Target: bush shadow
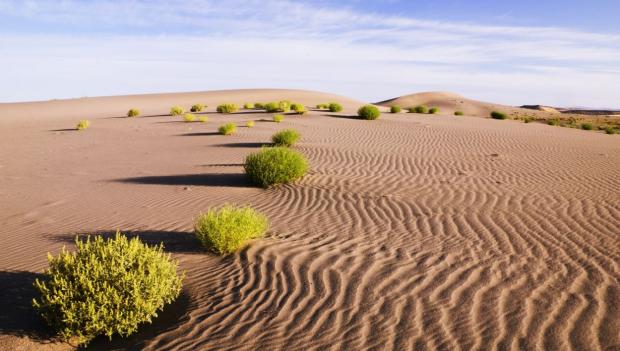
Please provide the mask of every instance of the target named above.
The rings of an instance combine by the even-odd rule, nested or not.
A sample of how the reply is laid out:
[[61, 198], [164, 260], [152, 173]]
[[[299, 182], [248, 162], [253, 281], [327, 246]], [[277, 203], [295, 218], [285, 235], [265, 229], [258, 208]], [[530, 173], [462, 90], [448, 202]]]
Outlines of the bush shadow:
[[152, 114], [150, 115], [140, 115], [133, 117], [129, 117], [125, 115], [119, 116], [107, 117], [103, 119], [126, 119], [124, 118], [131, 119], [149, 118], [156, 117], [165, 117], [172, 116], [169, 114]]
[[74, 131], [78, 131], [78, 129], [76, 128], [66, 128], [64, 129], [60, 129], [48, 130], [51, 132], [65, 132]]
[[241, 142], [239, 143], [227, 143], [214, 145], [214, 146], [219, 147], [244, 148], [257, 148], [265, 146], [273, 146], [273, 143], [267, 142]]
[[333, 114], [326, 114], [326, 116], [334, 118], [351, 119], [359, 120], [360, 118], [359, 116], [355, 115], [351, 115]]
[[126, 183], [160, 185], [175, 185], [198, 186], [209, 186], [232, 187], [253, 187], [252, 183], [248, 179], [245, 174], [237, 173], [215, 173], [211, 174], [194, 174], [174, 175], [137, 177], [120, 179], [116, 180], [117, 182]]
[[197, 132], [195, 133], [188, 133], [180, 134], [177, 136], [207, 136], [222, 135], [218, 132]]

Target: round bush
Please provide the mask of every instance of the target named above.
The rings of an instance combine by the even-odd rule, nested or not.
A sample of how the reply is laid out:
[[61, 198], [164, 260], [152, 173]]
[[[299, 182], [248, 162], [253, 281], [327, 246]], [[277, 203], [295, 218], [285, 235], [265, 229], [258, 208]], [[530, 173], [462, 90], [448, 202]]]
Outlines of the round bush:
[[271, 113], [275, 112], [279, 112], [280, 110], [279, 104], [275, 102], [269, 102], [264, 105], [264, 109], [268, 112]]
[[357, 114], [358, 112], [358, 116], [364, 119], [369, 120], [374, 120], [378, 119], [380, 115], [380, 111], [379, 110], [376, 106], [372, 105], [368, 104], [370, 105], [365, 105], [359, 108]]
[[332, 103], [329, 103], [328, 108], [330, 112], [338, 112], [342, 111], [343, 108], [342, 107], [339, 103], [334, 102], [330, 102]]
[[462, 116], [465, 114], [461, 111], [455, 111], [454, 114], [456, 116]]
[[395, 105], [390, 107], [390, 112], [393, 113], [399, 113], [401, 112], [401, 108], [398, 106]]
[[245, 125], [247, 126], [245, 127], [251, 128], [255, 126], [255, 121], [251, 120], [249, 121], [247, 121]]
[[220, 134], [225, 135], [231, 135], [235, 133], [236, 131], [236, 125], [233, 123], [227, 123], [221, 126], [220, 126], [218, 130]]
[[193, 112], [200, 112], [205, 109], [206, 106], [202, 104], [195, 104], [191, 106], [190, 111]]
[[295, 144], [299, 140], [300, 134], [296, 131], [292, 129], [286, 129], [276, 133], [272, 137], [272, 142], [277, 146], [282, 146], [289, 147]]
[[48, 256], [49, 267], [42, 280], [36, 280], [34, 284], [41, 295], [33, 300], [34, 307], [64, 340], [76, 340], [78, 344], [85, 344], [98, 335], [105, 335], [111, 338], [114, 333], [124, 337], [135, 332], [140, 324], [151, 321], [164, 306], [177, 298], [181, 290], [183, 276], [177, 275], [177, 262], [171, 260], [170, 255], [163, 252], [163, 246], [148, 247], [137, 238], [130, 239], [117, 232], [115, 237], [106, 240], [99, 236], [81, 241], [76, 239], [77, 252], [68, 252], [63, 249], [57, 257]]
[[226, 103], [228, 104], [222, 104], [218, 106], [217, 107], [217, 112], [220, 113], [228, 114], [229, 113], [233, 113], [237, 111], [238, 109], [237, 105], [230, 103]]
[[192, 114], [188, 113], [189, 114], [185, 114], [183, 118], [185, 122], [194, 122], [196, 120], [196, 116]]
[[603, 130], [605, 130], [605, 133], [611, 135], [616, 133], [615, 129], [612, 127], [607, 127]]
[[78, 121], [77, 126], [76, 124], [76, 129], [79, 130], [83, 130], [87, 129], [90, 125], [90, 121], [85, 119], [83, 120]]
[[170, 115], [175, 116], [181, 115], [184, 113], [184, 109], [182, 107], [178, 106], [172, 106], [170, 110]]
[[419, 113], [427, 113], [428, 110], [426, 106], [423, 105], [419, 105], [412, 108], [409, 108], [409, 112], [414, 113], [412, 112]]
[[283, 121], [284, 119], [284, 115], [278, 114], [277, 114], [273, 116], [273, 121], [277, 123], [279, 123]]
[[247, 175], [255, 184], [264, 187], [268, 187], [272, 185], [291, 182], [304, 176], [308, 168], [308, 164], [304, 156], [298, 152], [288, 148], [282, 147], [273, 147], [271, 148], [263, 148], [261, 151], [248, 155], [245, 160], [244, 168]]
[[279, 111], [282, 112], [288, 112], [291, 108], [291, 102], [287, 100], [283, 100], [278, 102]]
[[127, 117], [136, 117], [140, 115], [140, 111], [138, 109], [132, 108], [127, 113]]
[[206, 116], [199, 116], [198, 119], [199, 122], [204, 123], [208, 121], [208, 117]]
[[556, 118], [557, 119], [551, 119], [547, 121], [548, 126], [549, 125], [556, 126], [560, 124], [560, 120]]
[[507, 119], [507, 115], [505, 113], [496, 111], [492, 111], [490, 115], [493, 119], [503, 120]]
[[439, 108], [435, 107], [433, 107], [429, 109], [428, 113], [431, 114], [435, 114], [439, 112]]
[[255, 103], [254, 106], [257, 109], [264, 109], [264, 104], [262, 103]]
[[581, 126], [582, 129], [585, 130], [593, 130], [594, 128], [594, 126], [592, 124], [588, 123], [583, 123]]
[[290, 108], [295, 112], [298, 114], [304, 114], [306, 113], [306, 109], [304, 105], [303, 104], [293, 103]]
[[265, 235], [268, 228], [268, 221], [265, 216], [250, 207], [235, 207], [231, 205], [226, 205], [219, 209], [211, 209], [206, 213], [199, 215], [195, 221], [194, 228], [196, 236], [206, 248], [210, 249], [219, 254], [225, 254], [234, 252], [245, 245], [248, 240], [259, 238]]
[[255, 104], [253, 103], [245, 103], [244, 105], [244, 109], [253, 109], [255, 108]]

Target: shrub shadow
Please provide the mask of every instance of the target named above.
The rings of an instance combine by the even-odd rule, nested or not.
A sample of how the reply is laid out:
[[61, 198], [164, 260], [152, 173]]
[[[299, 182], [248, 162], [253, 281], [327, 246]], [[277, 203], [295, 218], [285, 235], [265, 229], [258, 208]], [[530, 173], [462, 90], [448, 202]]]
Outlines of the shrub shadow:
[[197, 132], [195, 133], [188, 133], [180, 134], [177, 136], [205, 136], [222, 135], [218, 132]]
[[243, 148], [255, 148], [265, 146], [272, 146], [273, 144], [274, 143], [266, 142], [262, 142], [264, 143], [258, 142], [242, 142], [238, 143], [232, 143], [218, 144], [213, 146], [220, 147]]
[[206, 164], [200, 166], [202, 167], [241, 167], [245, 165], [242, 163], [230, 163], [228, 164]]
[[353, 119], [358, 120], [361, 118], [359, 116], [355, 115], [351, 115], [333, 114], [327, 114], [325, 115], [331, 117], [336, 118], [349, 119]]
[[129, 117], [125, 115], [121, 116], [106, 117], [105, 119], [126, 119], [124, 118], [131, 119], [149, 118], [154, 117], [163, 117], [172, 116], [169, 114], [155, 114], [151, 115], [141, 115], [134, 117]]
[[63, 132], [74, 131], [78, 131], [78, 129], [76, 128], [66, 128], [64, 129], [60, 129], [48, 130], [51, 132]]
[[177, 175], [155, 176], [150, 176], [127, 178], [117, 180], [115, 181], [125, 183], [146, 184], [173, 185], [202, 186], [242, 187], [253, 187], [250, 181], [244, 174], [238, 173], [214, 173], [212, 174], [191, 174]]

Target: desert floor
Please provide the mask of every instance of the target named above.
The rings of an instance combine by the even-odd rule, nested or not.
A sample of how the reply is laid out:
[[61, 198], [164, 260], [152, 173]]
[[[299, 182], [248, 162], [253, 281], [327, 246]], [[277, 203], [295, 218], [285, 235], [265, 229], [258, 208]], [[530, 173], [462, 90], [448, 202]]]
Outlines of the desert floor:
[[[97, 338], [90, 349], [201, 350], [344, 350], [473, 349], [620, 350], [620, 137], [548, 125], [446, 115], [384, 114], [376, 122], [351, 119], [360, 103], [340, 97], [302, 91], [246, 90], [242, 91], [101, 98], [0, 105], [0, 350], [68, 349], [69, 345], [50, 341], [50, 332], [29, 305], [35, 293], [31, 283], [47, 266], [46, 252], [57, 254], [63, 245], [72, 248], [75, 235], [121, 231], [152, 243], [163, 242], [187, 273], [182, 296], [152, 323], [130, 338]], [[270, 218], [271, 229], [266, 237], [234, 255], [218, 257], [202, 249], [192, 234], [192, 220], [200, 212], [228, 202], [255, 206]], [[243, 157], [268, 143], [273, 132], [293, 127], [303, 134], [297, 147], [308, 159], [312, 170], [300, 182], [265, 190], [253, 186], [243, 177]], [[214, 114], [215, 104], [231, 101], [237, 103], [289, 99], [310, 105], [336, 100], [345, 104], [344, 112], [313, 111], [304, 116], [288, 115], [283, 123], [270, 122], [271, 114], [244, 110], [231, 115]], [[180, 117], [166, 116], [171, 105], [188, 106], [206, 101], [208, 123], [183, 123]], [[239, 127], [235, 136], [216, 135], [217, 127], [226, 121], [243, 122], [256, 119], [255, 128]], [[86, 131], [71, 130], [80, 118], [89, 118], [93, 125]], [[123, 118], [130, 107], [141, 108], [145, 117]]]

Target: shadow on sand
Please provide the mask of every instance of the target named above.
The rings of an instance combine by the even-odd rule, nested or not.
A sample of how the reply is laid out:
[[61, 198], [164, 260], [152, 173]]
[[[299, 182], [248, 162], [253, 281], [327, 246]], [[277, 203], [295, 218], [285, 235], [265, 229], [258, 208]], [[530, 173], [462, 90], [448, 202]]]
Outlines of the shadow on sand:
[[349, 119], [361, 120], [360, 119], [360, 117], [356, 115], [351, 115], [333, 114], [326, 114], [325, 116], [336, 118]]
[[127, 178], [117, 180], [115, 181], [125, 183], [146, 184], [175, 185], [198, 186], [210, 186], [233, 187], [254, 187], [245, 174], [235, 173], [214, 173], [212, 174], [191, 174], [177, 175], [155, 176], [150, 176]]
[[194, 133], [188, 133], [180, 134], [177, 136], [207, 136], [222, 135], [218, 132], [196, 132]]
[[265, 146], [273, 146], [273, 143], [267, 142], [242, 142], [238, 143], [232, 143], [218, 144], [213, 146], [220, 147], [241, 148], [259, 148]]

